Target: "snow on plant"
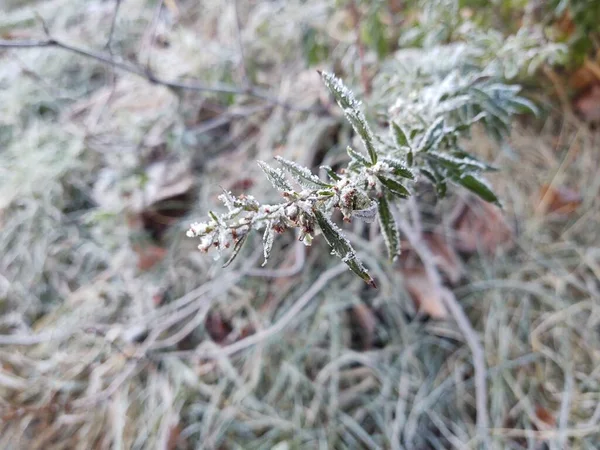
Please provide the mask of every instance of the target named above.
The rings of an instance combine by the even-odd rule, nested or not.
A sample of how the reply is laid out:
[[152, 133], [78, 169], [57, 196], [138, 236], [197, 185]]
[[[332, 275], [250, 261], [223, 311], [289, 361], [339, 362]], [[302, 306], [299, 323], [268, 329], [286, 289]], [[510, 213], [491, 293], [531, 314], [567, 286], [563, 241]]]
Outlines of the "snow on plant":
[[499, 204], [499, 200], [481, 174], [494, 168], [461, 150], [457, 142], [473, 124], [481, 121], [499, 136], [508, 132], [509, 116], [527, 107], [534, 107], [519, 96], [517, 88], [499, 83], [489, 77], [446, 78], [434, 86], [425, 87], [413, 97], [399, 100], [389, 113], [389, 136], [375, 136], [361, 108], [361, 104], [338, 77], [322, 71], [321, 77], [362, 142], [365, 152], [347, 147], [349, 161], [346, 168], [336, 171], [329, 167], [322, 167], [327, 175], [327, 180], [321, 179], [307, 168], [281, 157], [274, 157], [280, 167], [274, 167], [263, 161], [258, 162], [266, 177], [281, 194], [283, 201], [273, 205], [262, 205], [252, 197], [243, 195], [236, 197], [225, 190], [219, 197], [229, 211], [221, 214], [210, 212], [208, 222], [191, 224], [187, 236], [200, 238], [199, 250], [205, 252], [213, 248], [219, 253], [231, 248], [231, 255], [225, 266], [233, 261], [252, 230], [262, 231], [265, 262], [269, 259], [275, 236], [289, 229], [299, 229], [299, 240], [309, 246], [319, 231], [338, 257], [355, 273], [371, 286], [376, 284], [343, 232], [330, 218], [335, 209], [340, 211], [344, 221], [349, 222], [354, 218], [371, 223], [378, 219], [389, 257], [393, 259], [400, 253], [400, 236], [391, 209], [394, 201], [408, 198], [416, 179], [423, 178], [435, 184], [440, 195], [445, 194], [447, 181], [464, 187], [489, 202]]

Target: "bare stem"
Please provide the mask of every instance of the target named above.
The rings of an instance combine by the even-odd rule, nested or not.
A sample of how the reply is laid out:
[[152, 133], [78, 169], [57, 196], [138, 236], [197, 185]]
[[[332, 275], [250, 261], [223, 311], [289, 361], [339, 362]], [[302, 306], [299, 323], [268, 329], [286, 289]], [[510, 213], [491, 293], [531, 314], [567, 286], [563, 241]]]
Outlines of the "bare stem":
[[133, 74], [145, 79], [154, 84], [161, 85], [173, 89], [177, 89], [239, 95], [244, 95], [264, 100], [273, 105], [290, 110], [318, 113], [323, 112], [322, 108], [316, 107], [301, 107], [290, 104], [268, 94], [254, 86], [250, 86], [241, 88], [236, 86], [222, 84], [208, 85], [196, 80], [182, 81], [161, 78], [142, 66], [114, 58], [108, 53], [95, 51], [76, 46], [55, 38], [51, 37], [41, 40], [0, 40], [0, 48], [15, 48], [19, 49], [49, 47], [59, 48], [108, 65], [119, 70]]

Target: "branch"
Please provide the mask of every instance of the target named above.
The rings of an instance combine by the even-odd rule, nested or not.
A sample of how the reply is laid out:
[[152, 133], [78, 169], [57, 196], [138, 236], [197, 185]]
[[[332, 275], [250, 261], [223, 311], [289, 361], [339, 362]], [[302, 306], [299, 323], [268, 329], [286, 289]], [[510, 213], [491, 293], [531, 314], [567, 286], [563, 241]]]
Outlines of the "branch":
[[487, 389], [485, 357], [483, 348], [476, 333], [464, 311], [451, 291], [443, 286], [442, 279], [435, 263], [435, 258], [428, 246], [421, 238], [420, 219], [418, 209], [412, 196], [409, 203], [415, 225], [411, 227], [405, 219], [396, 214], [396, 218], [399, 228], [406, 237], [421, 260], [430, 281], [441, 294], [443, 300], [465, 338], [466, 342], [470, 349], [473, 357], [477, 428], [480, 442], [484, 448], [491, 448], [489, 433], [489, 420], [487, 410]]
[[207, 85], [198, 81], [186, 81], [168, 80], [157, 76], [149, 70], [135, 64], [113, 58], [110, 54], [91, 50], [75, 46], [55, 38], [49, 38], [44, 40], [0, 40], [0, 48], [16, 48], [20, 49], [50, 47], [58, 48], [105, 64], [115, 68], [138, 76], [147, 80], [152, 83], [174, 89], [241, 95], [262, 99], [271, 104], [290, 110], [317, 113], [324, 112], [321, 107], [301, 107], [290, 104], [268, 94], [254, 86], [244, 88], [228, 85]]
[[105, 47], [109, 52], [112, 56], [112, 44], [113, 38], [120, 7], [121, 5], [121, 0], [116, 0], [115, 8], [114, 10], [110, 28], [109, 32], [109, 36], [106, 44]]

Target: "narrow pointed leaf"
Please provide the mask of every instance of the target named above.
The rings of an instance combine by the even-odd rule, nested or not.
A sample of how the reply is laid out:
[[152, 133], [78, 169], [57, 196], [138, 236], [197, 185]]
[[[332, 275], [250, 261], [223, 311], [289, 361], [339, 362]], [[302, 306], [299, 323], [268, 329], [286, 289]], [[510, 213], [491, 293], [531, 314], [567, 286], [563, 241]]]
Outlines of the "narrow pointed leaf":
[[407, 162], [408, 166], [412, 167], [414, 162], [414, 154], [412, 150], [412, 149], [408, 151], [407, 156]]
[[340, 181], [341, 179], [341, 177], [329, 166], [324, 166], [320, 166], [320, 168], [324, 170], [330, 178], [334, 181]]
[[400, 161], [395, 159], [386, 158], [382, 161], [386, 163], [393, 169], [394, 175], [409, 179], [414, 179], [414, 174], [411, 169], [406, 166]]
[[400, 244], [399, 235], [396, 222], [391, 212], [389, 203], [385, 194], [378, 199], [378, 212], [380, 224], [384, 239], [390, 259], [392, 260], [400, 254]]
[[336, 100], [336, 101], [342, 109], [357, 109], [360, 104], [355, 98], [351, 90], [347, 88], [341, 80], [333, 74], [323, 71], [319, 71], [320, 74], [325, 84]]
[[233, 251], [229, 259], [225, 263], [222, 267], [225, 268], [229, 266], [234, 260], [238, 255], [247, 239], [249, 235], [250, 234], [245, 234], [236, 242], [234, 246]]
[[426, 151], [430, 149], [441, 135], [441, 131], [444, 126], [444, 117], [440, 117], [434, 121], [434, 122], [427, 130], [424, 134], [421, 140], [419, 147], [419, 151]]
[[275, 236], [275, 232], [273, 228], [273, 223], [269, 222], [264, 232], [263, 237], [263, 249], [264, 261], [262, 265], [264, 267], [267, 263], [271, 253], [274, 241]]
[[410, 147], [410, 143], [408, 135], [405, 132], [396, 122], [391, 122], [392, 124], [392, 128], [396, 143], [399, 147]]
[[290, 174], [295, 179], [304, 187], [311, 189], [323, 187], [331, 187], [331, 185], [322, 181], [307, 168], [296, 163], [279, 156], [275, 156], [275, 158]]
[[209, 213], [208, 213], [212, 220], [218, 224], [222, 225], [221, 221], [218, 217], [213, 211], [209, 211]]
[[447, 184], [445, 180], [436, 173], [435, 175], [433, 171], [421, 168], [420, 171], [431, 183], [435, 186], [437, 195], [441, 198], [445, 197], [447, 189]]
[[382, 184], [384, 186], [393, 194], [401, 198], [408, 198], [410, 195], [410, 193], [404, 186], [394, 179], [380, 175], [377, 177]]
[[364, 166], [370, 167], [372, 164], [367, 160], [365, 156], [348, 146], [347, 148], [347, 152], [350, 157], [355, 161], [359, 163]]
[[275, 188], [282, 192], [289, 191], [294, 190], [286, 179], [284, 173], [279, 169], [275, 169], [271, 167], [266, 163], [262, 161], [258, 161], [258, 163], [261, 168], [266, 175], [268, 179]]
[[512, 108], [516, 113], [528, 113], [530, 112], [537, 116], [539, 115], [539, 110], [535, 104], [526, 98], [517, 96], [512, 98], [508, 101]]
[[346, 109], [344, 112], [346, 117], [353, 127], [355, 131], [361, 138], [367, 150], [372, 164], [376, 164], [378, 158], [374, 143], [374, 138], [369, 126], [363, 114], [360, 110]]
[[457, 183], [474, 193], [484, 200], [488, 202], [493, 203], [500, 207], [501, 207], [500, 201], [496, 195], [487, 184], [486, 182], [478, 178], [472, 174], [466, 174], [461, 176], [453, 177], [452, 180]]
[[482, 108], [484, 110], [489, 114], [497, 118], [503, 123], [507, 125], [510, 124], [510, 118], [509, 114], [506, 110], [499, 106], [498, 102], [493, 99], [488, 93], [481, 89], [477, 88], [471, 88], [471, 93], [476, 97]]
[[359, 276], [372, 287], [376, 287], [374, 280], [369, 274], [367, 270], [362, 263], [357, 257], [355, 252], [350, 243], [342, 234], [340, 229], [317, 208], [314, 211], [317, 222], [325, 238], [334, 251], [351, 270]]
[[497, 169], [473, 157], [467, 153], [459, 150], [451, 153], [427, 153], [427, 159], [441, 171], [443, 172], [447, 171], [456, 174], [473, 171], [493, 171]]

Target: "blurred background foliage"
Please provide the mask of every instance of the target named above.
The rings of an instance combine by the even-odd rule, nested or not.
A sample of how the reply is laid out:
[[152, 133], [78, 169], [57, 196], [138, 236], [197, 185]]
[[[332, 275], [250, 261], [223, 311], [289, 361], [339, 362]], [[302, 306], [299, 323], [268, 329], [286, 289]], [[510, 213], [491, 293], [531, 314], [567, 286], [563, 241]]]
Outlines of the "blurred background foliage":
[[[418, 186], [417, 218], [445, 285], [460, 301], [484, 346], [492, 448], [594, 449], [600, 439], [600, 335], [600, 226], [597, 125], [600, 120], [599, 9], [598, 1], [505, 1], [292, 0], [286, 1], [98, 0], [3, 1], [0, 7], [0, 432], [0, 449], [167, 448], [249, 449], [342, 448], [440, 449], [477, 447], [473, 363], [467, 342], [427, 277], [418, 256], [404, 237], [402, 260], [389, 264], [377, 229], [357, 222], [344, 228], [380, 287], [373, 291], [340, 267], [323, 242], [305, 251], [289, 233], [278, 238], [269, 266], [259, 269], [260, 238], [248, 243], [241, 257], [227, 270], [196, 250], [197, 242], [184, 237], [189, 223], [204, 218], [223, 188], [267, 201], [278, 199], [254, 161], [279, 155], [317, 170], [320, 165], [340, 167], [347, 162], [346, 147], [354, 142], [352, 132], [322, 86], [316, 68], [336, 72], [363, 101], [368, 118], [383, 127], [382, 115], [403, 114], [416, 106], [409, 94], [445, 77], [457, 66], [491, 69], [504, 81], [523, 84], [523, 94], [538, 105], [539, 116], [522, 115], [513, 121], [509, 140], [495, 141], [479, 126], [460, 145], [501, 170], [490, 178], [505, 207], [502, 211], [455, 189], [442, 201], [427, 186]], [[51, 46], [14, 47], [11, 43], [48, 40], [44, 26], [54, 38], [88, 54]], [[128, 64], [126, 71], [100, 60], [97, 55]]]

